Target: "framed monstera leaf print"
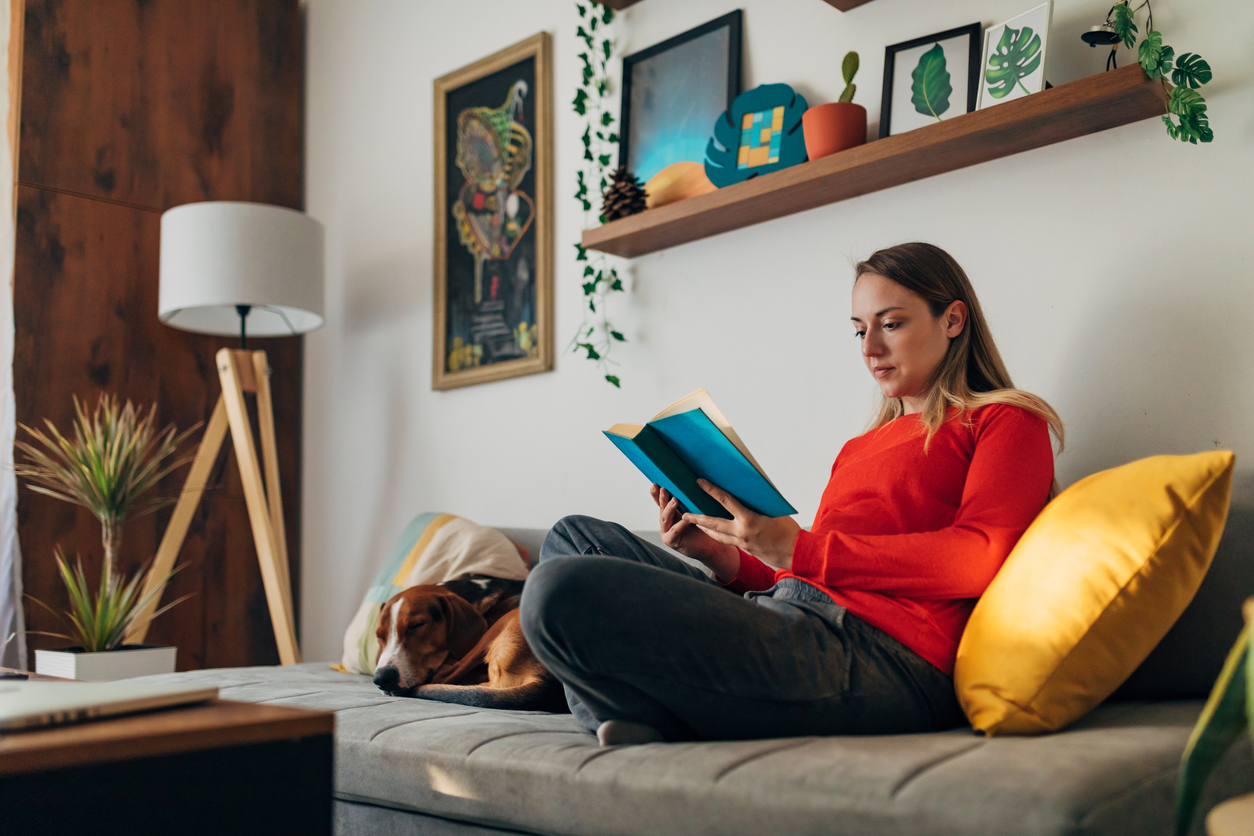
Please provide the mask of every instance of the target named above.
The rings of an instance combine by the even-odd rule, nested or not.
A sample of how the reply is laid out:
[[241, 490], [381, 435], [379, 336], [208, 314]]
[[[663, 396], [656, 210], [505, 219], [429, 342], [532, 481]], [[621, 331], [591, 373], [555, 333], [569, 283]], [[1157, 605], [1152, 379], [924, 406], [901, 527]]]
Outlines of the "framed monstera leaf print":
[[978, 110], [1029, 95], [1045, 89], [1046, 50], [1052, 14], [1052, 0], [1048, 1], [1006, 22], [989, 28], [985, 33], [980, 73], [980, 94]]
[[981, 25], [976, 23], [892, 45], [886, 48], [879, 138], [899, 134], [968, 113], [976, 109], [979, 80], [980, 41]]

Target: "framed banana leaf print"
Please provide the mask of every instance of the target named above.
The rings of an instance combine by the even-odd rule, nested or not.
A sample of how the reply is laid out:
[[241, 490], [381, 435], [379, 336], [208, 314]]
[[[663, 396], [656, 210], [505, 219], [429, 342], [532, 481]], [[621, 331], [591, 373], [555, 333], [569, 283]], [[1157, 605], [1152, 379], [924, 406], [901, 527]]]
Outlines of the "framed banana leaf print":
[[886, 50], [879, 137], [884, 138], [949, 119], [976, 110], [978, 98], [981, 24], [976, 23], [888, 46]]
[[1053, 4], [1050, 0], [1004, 23], [990, 27], [985, 34], [980, 72], [980, 95], [978, 108], [982, 109], [1041, 91], [1048, 86], [1045, 81], [1046, 53]]
[[550, 37], [543, 32], [434, 81], [434, 341], [432, 389], [443, 390], [551, 370], [553, 366], [552, 122]]

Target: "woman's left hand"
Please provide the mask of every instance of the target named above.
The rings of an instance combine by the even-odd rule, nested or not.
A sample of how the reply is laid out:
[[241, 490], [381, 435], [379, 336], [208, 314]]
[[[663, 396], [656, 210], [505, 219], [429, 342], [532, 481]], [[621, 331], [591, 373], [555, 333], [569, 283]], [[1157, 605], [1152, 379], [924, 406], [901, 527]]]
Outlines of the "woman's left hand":
[[734, 516], [731, 520], [690, 513], [684, 514], [682, 519], [695, 525], [716, 541], [732, 545], [757, 557], [769, 565], [782, 569], [790, 569], [794, 546], [801, 528], [791, 517], [768, 517], [754, 512], [746, 508], [727, 492], [703, 479], [698, 479], [698, 484]]

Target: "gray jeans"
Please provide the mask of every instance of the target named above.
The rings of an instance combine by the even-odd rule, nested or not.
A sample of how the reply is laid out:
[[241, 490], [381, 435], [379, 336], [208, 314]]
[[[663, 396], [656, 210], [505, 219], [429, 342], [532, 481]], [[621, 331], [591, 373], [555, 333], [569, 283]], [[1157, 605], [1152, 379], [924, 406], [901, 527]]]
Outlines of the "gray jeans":
[[536, 655], [563, 683], [573, 715], [590, 731], [611, 718], [653, 725], [667, 740], [736, 739], [817, 735], [888, 734], [941, 730], [965, 724], [951, 678], [891, 637], [849, 614], [816, 586], [789, 578], [766, 591], [735, 595], [696, 568], [613, 523], [577, 516], [562, 519], [548, 534], [523, 592], [520, 617], [524, 633]]

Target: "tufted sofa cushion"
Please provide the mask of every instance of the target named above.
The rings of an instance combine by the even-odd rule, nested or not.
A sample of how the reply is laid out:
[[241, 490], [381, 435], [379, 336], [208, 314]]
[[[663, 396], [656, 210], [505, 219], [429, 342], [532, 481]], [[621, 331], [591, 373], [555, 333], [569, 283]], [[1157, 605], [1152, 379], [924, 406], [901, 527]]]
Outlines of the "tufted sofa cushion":
[[[335, 673], [324, 662], [299, 665], [197, 671], [152, 678], [217, 684], [224, 699], [267, 702], [336, 712], [336, 797], [343, 801], [420, 812], [453, 820], [540, 834], [688, 836], [758, 836], [763, 832], [786, 834], [910, 834], [914, 835], [1169, 834], [1172, 790], [1180, 756], [1201, 702], [1105, 704], [1065, 731], [1036, 738], [982, 738], [965, 729], [935, 734], [870, 737], [817, 737], [727, 742], [679, 743], [603, 748], [568, 715], [478, 709], [382, 695], [366, 677]], [[1221, 799], [1254, 789], [1254, 763], [1248, 745], [1237, 745], [1213, 778], [1205, 808]]]

